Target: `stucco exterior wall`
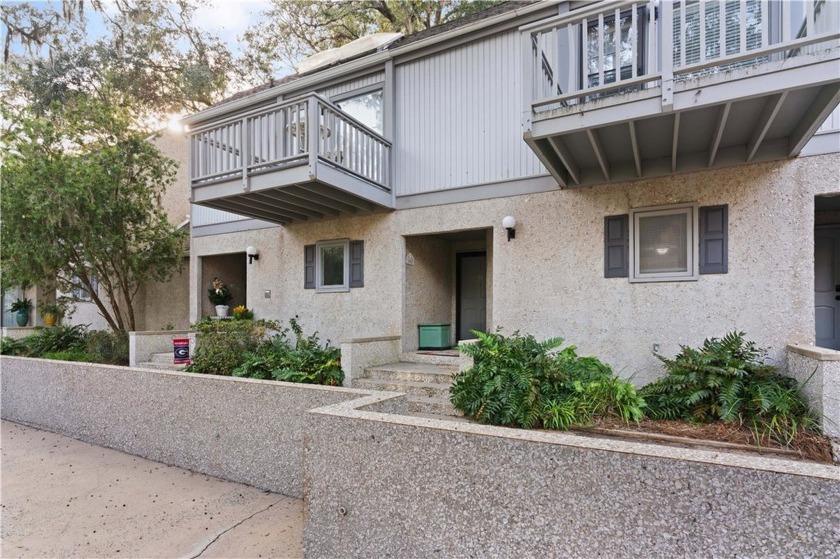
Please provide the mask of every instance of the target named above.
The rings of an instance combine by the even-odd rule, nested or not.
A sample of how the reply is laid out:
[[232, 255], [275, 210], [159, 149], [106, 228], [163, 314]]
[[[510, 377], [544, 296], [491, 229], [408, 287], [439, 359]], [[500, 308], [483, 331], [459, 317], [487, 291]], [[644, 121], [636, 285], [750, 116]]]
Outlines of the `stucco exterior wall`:
[[[194, 254], [240, 250], [252, 243], [261, 250], [260, 262], [248, 268], [250, 305], [279, 319], [300, 314], [304, 326], [335, 342], [351, 338], [403, 335], [403, 295], [406, 277], [404, 236], [494, 227], [487, 249], [492, 255], [491, 319], [487, 329], [503, 326], [509, 333], [516, 329], [541, 337], [562, 336], [583, 354], [595, 354], [641, 385], [659, 374], [660, 365], [651, 352], [655, 343], [663, 354], [674, 355], [681, 344], [698, 345], [705, 338], [740, 329], [760, 345], [770, 349], [769, 358], [784, 367], [786, 344], [814, 342], [813, 281], [814, 195], [840, 191], [840, 157], [825, 155], [647, 180], [397, 211], [388, 214], [297, 224], [284, 228], [193, 239]], [[698, 281], [666, 283], [629, 283], [627, 278], [604, 279], [603, 218], [638, 208], [683, 202], [729, 206], [729, 273], [700, 276]], [[365, 240], [365, 287], [342, 293], [323, 294], [303, 289], [303, 245], [340, 237]], [[500, 221], [507, 214], [517, 218], [516, 239], [508, 242]], [[265, 287], [273, 292], [270, 305], [257, 298]]]
[[189, 263], [188, 258], [180, 271], [176, 271], [168, 282], [155, 282], [144, 285], [142, 291], [142, 303], [138, 309], [142, 318], [138, 330], [160, 330], [171, 327], [177, 330], [187, 329], [189, 325], [189, 298], [190, 294], [189, 269]]
[[167, 157], [173, 159], [178, 163], [178, 167], [174, 182], [163, 194], [161, 198], [161, 204], [168, 217], [171, 224], [175, 227], [190, 216], [188, 168], [188, 140], [183, 131], [176, 131], [166, 128], [161, 133], [160, 137], [154, 140], [153, 144]]
[[451, 331], [455, 331], [455, 318], [453, 306], [454, 292], [454, 281], [453, 258], [451, 243], [443, 239], [434, 237], [407, 237], [405, 240], [406, 252], [403, 339], [403, 349], [407, 351], [416, 350], [418, 346], [418, 324], [426, 323], [452, 324]]

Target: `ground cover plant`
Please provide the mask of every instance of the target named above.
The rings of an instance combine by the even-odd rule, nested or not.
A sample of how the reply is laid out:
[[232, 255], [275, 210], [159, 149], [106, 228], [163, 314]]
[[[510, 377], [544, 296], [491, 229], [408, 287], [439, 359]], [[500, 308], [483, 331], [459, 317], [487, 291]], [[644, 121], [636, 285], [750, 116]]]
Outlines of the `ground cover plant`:
[[802, 430], [819, 432], [818, 421], [810, 411], [797, 382], [792, 378], [780, 375], [775, 367], [765, 363], [766, 350], [747, 340], [743, 332], [732, 332], [721, 338], [707, 338], [699, 349], [682, 346], [679, 354], [672, 359], [656, 355], [664, 364], [667, 375], [643, 388], [641, 392], [648, 404], [647, 415], [654, 419], [680, 419], [693, 422], [737, 422], [753, 431], [757, 443], [771, 439], [788, 446]]
[[280, 322], [260, 320], [205, 321], [194, 326], [198, 333], [198, 340], [192, 364], [186, 369], [191, 372], [228, 375], [240, 377], [337, 386], [341, 384], [344, 377], [340, 362], [340, 349], [327, 343], [322, 345], [316, 333], [306, 336], [296, 317], [289, 320], [289, 327], [284, 327]]
[[102, 331], [89, 331], [87, 325], [58, 325], [50, 328], [37, 327], [34, 334], [18, 340], [4, 337], [0, 346], [0, 354], [49, 359], [121, 365], [127, 365], [129, 361], [128, 348], [128, 336], [126, 332]]
[[610, 367], [593, 357], [579, 357], [573, 345], [560, 349], [563, 343], [561, 337], [539, 342], [533, 335], [522, 335], [518, 331], [507, 337], [498, 330], [494, 333], [474, 332], [478, 339], [477, 343], [460, 346], [461, 351], [474, 359], [474, 366], [457, 374], [450, 391], [452, 405], [469, 417], [483, 423], [528, 428], [568, 429], [573, 426], [586, 426], [599, 417], [616, 417], [626, 422], [639, 421], [643, 416], [644, 402], [631, 383], [615, 376]]

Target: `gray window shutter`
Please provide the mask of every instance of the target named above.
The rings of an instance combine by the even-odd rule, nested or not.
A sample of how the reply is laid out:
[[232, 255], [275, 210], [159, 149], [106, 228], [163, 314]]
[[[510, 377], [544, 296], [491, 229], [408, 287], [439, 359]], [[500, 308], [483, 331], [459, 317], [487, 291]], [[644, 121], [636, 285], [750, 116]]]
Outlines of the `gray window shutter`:
[[349, 245], [350, 259], [350, 270], [349, 287], [353, 288], [364, 287], [364, 241], [350, 241]]
[[615, 216], [607, 216], [604, 220], [605, 227], [604, 242], [604, 278], [629, 277], [629, 214]]
[[305, 278], [304, 285], [304, 289], [315, 289], [316, 285], [315, 275], [316, 253], [316, 245], [304, 245], [304, 274]]
[[728, 205], [699, 207], [699, 224], [700, 274], [723, 274], [728, 273]]

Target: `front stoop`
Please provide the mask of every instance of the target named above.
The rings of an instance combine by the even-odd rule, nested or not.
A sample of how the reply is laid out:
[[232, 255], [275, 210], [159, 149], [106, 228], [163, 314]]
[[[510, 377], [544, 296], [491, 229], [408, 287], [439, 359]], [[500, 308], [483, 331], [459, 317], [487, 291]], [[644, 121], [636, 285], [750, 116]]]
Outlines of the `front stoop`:
[[173, 363], [173, 352], [169, 352], [152, 354], [151, 361], [138, 363], [137, 366], [140, 368], [176, 371], [183, 371], [186, 365], [177, 365]]
[[[409, 412], [414, 413], [453, 416], [461, 416], [449, 403], [449, 391], [453, 375], [458, 371], [457, 358], [446, 356], [422, 356], [418, 358], [411, 354], [404, 354], [400, 362], [365, 369], [364, 377], [353, 380], [353, 387], [362, 389], [401, 392], [407, 394]], [[429, 362], [433, 359], [423, 360], [427, 357], [436, 358], [436, 362]]]

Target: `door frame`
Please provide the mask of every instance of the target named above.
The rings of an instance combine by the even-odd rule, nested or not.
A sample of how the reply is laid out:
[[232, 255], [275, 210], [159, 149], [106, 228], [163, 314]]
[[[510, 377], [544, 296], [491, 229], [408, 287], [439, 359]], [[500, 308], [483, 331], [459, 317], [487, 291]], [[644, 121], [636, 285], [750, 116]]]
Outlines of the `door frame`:
[[[462, 318], [461, 303], [461, 286], [462, 264], [462, 258], [467, 257], [471, 257], [484, 256], [485, 260], [485, 278], [487, 273], [487, 250], [481, 251], [455, 252], [456, 261], [455, 286], [455, 305], [456, 315], [455, 338], [456, 343], [461, 340], [460, 334]], [[486, 303], [486, 284], [485, 286], [485, 305]]]
[[[814, 241], [819, 231], [836, 231], [838, 234], [838, 240], [840, 240], [840, 224], [823, 224], [814, 226]], [[816, 278], [814, 276], [811, 287], [811, 292], [814, 296], [814, 313], [816, 310]], [[824, 349], [831, 349], [819, 345], [817, 339], [816, 325], [815, 323], [814, 338], [813, 343], [816, 347], [820, 347]], [[814, 254], [814, 265], [816, 265], [816, 254]], [[816, 318], [815, 313], [814, 315], [814, 321]], [[840, 351], [839, 349], [834, 351]]]

